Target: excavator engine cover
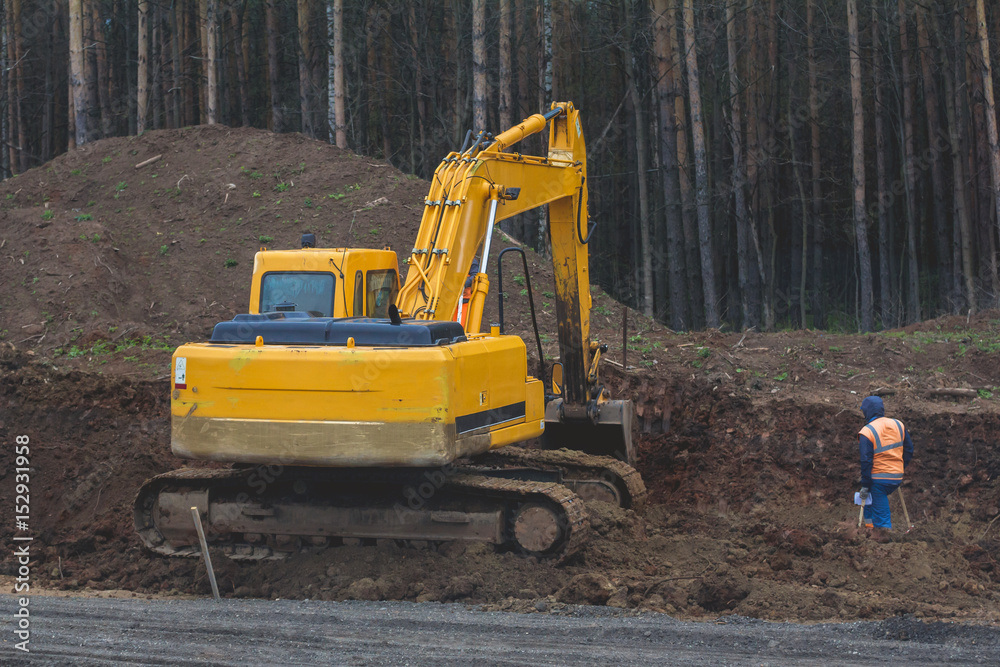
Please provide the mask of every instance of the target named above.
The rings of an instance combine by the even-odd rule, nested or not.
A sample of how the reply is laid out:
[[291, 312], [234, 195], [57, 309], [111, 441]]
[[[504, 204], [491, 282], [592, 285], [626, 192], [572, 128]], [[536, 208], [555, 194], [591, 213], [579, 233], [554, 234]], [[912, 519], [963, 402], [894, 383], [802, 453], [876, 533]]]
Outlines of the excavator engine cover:
[[633, 403], [629, 400], [608, 400], [596, 404], [596, 422], [592, 417], [574, 418], [566, 416], [562, 399], [558, 398], [547, 402], [545, 414], [545, 431], [543, 437], [543, 444], [546, 449], [568, 448], [595, 455], [613, 457], [635, 466], [635, 453], [632, 438]]

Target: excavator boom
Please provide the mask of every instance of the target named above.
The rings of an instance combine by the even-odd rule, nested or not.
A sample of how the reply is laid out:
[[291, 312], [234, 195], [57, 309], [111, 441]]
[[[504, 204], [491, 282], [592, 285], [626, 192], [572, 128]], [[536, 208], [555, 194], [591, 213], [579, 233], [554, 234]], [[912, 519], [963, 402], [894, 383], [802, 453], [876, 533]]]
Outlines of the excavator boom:
[[[546, 402], [546, 441], [553, 447], [568, 446], [597, 454], [610, 455], [632, 462], [634, 455], [631, 439], [631, 403], [607, 400], [600, 387], [597, 369], [604, 348], [590, 341], [589, 237], [592, 230], [587, 213], [587, 158], [579, 111], [570, 103], [554, 103], [546, 114], [535, 114], [492, 139], [482, 134], [470, 148], [449, 154], [436, 169], [415, 245], [407, 261], [410, 271], [396, 301], [400, 312], [421, 319], [452, 319], [459, 305], [468, 272], [478, 254], [480, 271], [475, 275], [466, 318], [466, 331], [478, 333], [489, 285], [487, 270], [493, 228], [498, 221], [547, 205], [553, 267], [561, 375], [560, 395]], [[549, 127], [548, 154], [544, 157], [505, 152], [519, 142]]]

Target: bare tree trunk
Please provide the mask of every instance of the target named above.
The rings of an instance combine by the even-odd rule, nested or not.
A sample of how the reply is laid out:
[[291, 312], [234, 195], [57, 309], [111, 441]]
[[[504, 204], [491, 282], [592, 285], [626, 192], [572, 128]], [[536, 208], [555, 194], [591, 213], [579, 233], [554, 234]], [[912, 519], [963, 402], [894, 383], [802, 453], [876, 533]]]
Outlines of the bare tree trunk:
[[[8, 49], [10, 37], [10, 28], [6, 12], [3, 16], [4, 25], [0, 29], [0, 95], [3, 95], [3, 104], [0, 108], [0, 178], [5, 179], [12, 175], [12, 165], [9, 149], [12, 142], [10, 134], [11, 121], [9, 112], [10, 106], [9, 102], [13, 96], [9, 88], [9, 69], [11, 61], [8, 56]], [[57, 16], [55, 26], [61, 20]], [[9, 3], [4, 10], [9, 11]]]
[[70, 59], [70, 82], [74, 106], [75, 124], [75, 140], [77, 146], [81, 146], [88, 142], [86, 102], [86, 94], [84, 80], [83, 29], [82, 0], [69, 0], [69, 37]]
[[867, 235], [867, 219], [865, 205], [864, 121], [863, 112], [861, 83], [861, 67], [856, 0], [847, 0], [848, 29], [853, 127], [853, 158], [854, 222], [859, 270], [859, 286], [861, 297], [861, 332], [868, 332], [874, 330], [874, 311], [873, 306], [871, 264]]
[[[16, 148], [16, 133], [17, 119], [13, 102], [16, 98], [15, 79], [12, 70], [16, 61], [14, 28], [12, 3], [7, 2], [4, 8], [4, 26], [6, 63], [3, 72], [6, 82], [5, 92], [6, 90], [5, 114], [7, 121], [6, 131], [4, 135], [6, 160], [10, 175], [18, 172]], [[75, 131], [72, 124], [74, 121], [72, 105], [72, 95], [69, 95], [70, 105], [69, 113], [70, 129], [70, 140], [75, 143]], [[72, 91], [72, 76], [69, 76], [70, 86]]]
[[[799, 157], [796, 136], [798, 130], [797, 123], [789, 122], [788, 132], [789, 140], [789, 149], [793, 167], [793, 177], [798, 195], [800, 211], [800, 226], [801, 246], [799, 250], [798, 283], [799, 307], [798, 312], [799, 324], [800, 328], [806, 328], [807, 305], [807, 297], [806, 293], [808, 268], [808, 233], [810, 220], [809, 207], [809, 199], [806, 194], [803, 175], [803, 166], [806, 162]], [[797, 64], [793, 61], [789, 61], [789, 93], [787, 97], [786, 117], [791, 120], [793, 116], [793, 93], [798, 70]]]
[[[691, 175], [692, 171], [689, 152], [687, 111], [684, 95], [678, 94], [675, 100], [675, 117], [677, 125], [677, 143], [678, 177], [681, 207], [681, 218], [686, 260], [687, 288], [691, 318], [689, 324], [689, 328], [699, 328], [704, 322], [704, 304], [699, 301], [697, 296], [702, 295], [701, 276], [697, 234], [696, 205]], [[672, 70], [677, 73], [678, 81], [684, 72], [685, 58], [684, 38], [677, 35], [677, 30], [684, 27], [675, 25], [676, 14], [668, 11], [669, 28], [674, 42]]]
[[200, 47], [198, 47], [199, 23], [197, 13], [189, 11], [181, 14], [183, 27], [183, 53], [186, 54], [184, 60], [183, 84], [184, 90], [183, 101], [185, 124], [196, 124], [200, 122], [200, 114], [203, 109], [198, 92], [204, 88], [197, 83], [199, 64], [191, 61], [200, 59]]
[[883, 328], [890, 328], [894, 326], [891, 283], [889, 234], [892, 223], [892, 214], [888, 178], [886, 136], [884, 120], [886, 112], [884, 94], [884, 60], [881, 56], [880, 20], [877, 5], [872, 3], [873, 72], [874, 84], [877, 187], [878, 244], [879, 242], [880, 309]]
[[[982, 58], [982, 73], [986, 112], [986, 124], [992, 188], [992, 193], [997, 225], [1000, 227], [1000, 140], [998, 140], [998, 133], [989, 42], [987, 31], [984, 5], [983, 0], [976, 0], [976, 17], [977, 31]], [[995, 298], [1000, 298], [1000, 295], [994, 295]]]
[[898, 0], [900, 49], [901, 53], [903, 85], [903, 127], [904, 167], [904, 181], [906, 192], [907, 226], [907, 305], [907, 321], [911, 323], [920, 321], [919, 275], [917, 257], [917, 237], [916, 174], [913, 120], [913, 110], [912, 57], [909, 50], [907, 17], [905, 0]]
[[180, 37], [181, 28], [179, 12], [176, 1], [171, 8], [170, 20], [171, 28], [171, 69], [172, 81], [170, 101], [174, 120], [174, 127], [180, 127], [184, 126], [182, 111], [182, 65]]
[[955, 59], [953, 68], [948, 66], [948, 48], [938, 32], [937, 23], [933, 23], [935, 34], [941, 47], [941, 54], [944, 60], [945, 112], [948, 117], [948, 132], [951, 143], [952, 197], [957, 233], [956, 246], [952, 252], [955, 273], [958, 273], [958, 265], [962, 267], [961, 279], [955, 290], [957, 306], [964, 290], [965, 303], [971, 313], [976, 312], [976, 293], [975, 270], [972, 260], [972, 225], [969, 218], [968, 193], [963, 156], [968, 152], [963, 134], [966, 119], [963, 114], [964, 106], [959, 100], [957, 90], [962, 78], [965, 49], [960, 50], [964, 29], [961, 16], [956, 10], [951, 18], [954, 37]]
[[956, 56], [953, 68], [949, 66], [948, 50], [937, 29], [937, 24], [933, 23], [944, 62], [944, 73], [947, 120], [951, 145], [950, 150], [952, 158], [953, 180], [953, 207], [956, 224], [958, 247], [953, 253], [956, 274], [960, 264], [962, 279], [956, 293], [956, 306], [964, 288], [964, 301], [970, 313], [976, 312], [977, 308], [972, 251], [972, 235], [967, 195], [965, 169], [963, 159], [965, 143], [963, 139], [962, 124], [965, 119], [959, 116], [961, 107], [957, 96], [956, 89], [962, 79], [960, 73], [964, 64], [963, 51], [958, 51], [962, 41], [963, 27], [960, 16], [956, 11], [953, 16], [953, 29], [955, 42]]
[[473, 63], [473, 132], [486, 131], [487, 127], [486, 112], [486, 43], [485, 6], [486, 0], [472, 0], [472, 7], [473, 17], [472, 21]]
[[[332, 67], [333, 93], [331, 97], [333, 105], [333, 128], [336, 138], [336, 145], [340, 148], [347, 148], [346, 130], [345, 93], [343, 53], [343, 0], [334, 0], [332, 7], [333, 16], [332, 25], [333, 34]], [[420, 76], [420, 71], [418, 66], [417, 95], [421, 97]], [[421, 103], [418, 99], [418, 108]]]
[[310, 137], [315, 137], [312, 114], [312, 103], [313, 93], [311, 89], [311, 80], [309, 64], [311, 59], [312, 47], [310, 36], [310, 0], [297, 0], [298, 38], [298, 47], [299, 96], [302, 133]]
[[[539, 111], [531, 106], [529, 70], [528, 64], [532, 61], [530, 54], [530, 44], [534, 42], [530, 38], [530, 21], [526, 19], [529, 12], [525, 6], [531, 0], [515, 0], [515, 15], [518, 19], [517, 26], [517, 40], [518, 44], [517, 59], [518, 103], [518, 113], [513, 115], [518, 118], [522, 118]], [[526, 216], [518, 216], [520, 221]], [[520, 226], [523, 228], [523, 221]]]
[[[551, 0], [540, 0], [538, 8], [538, 29], [540, 64], [539, 71], [539, 112], [547, 111], [547, 105], [552, 102], [553, 67], [552, 58], [552, 41]], [[548, 230], [547, 226], [548, 206], [543, 206], [538, 209], [538, 234], [536, 247], [543, 256], [548, 256]]]
[[[26, 56], [24, 49], [22, 23], [22, 5], [21, 0], [11, 0], [13, 11], [13, 22], [15, 57], [14, 64], [14, 75], [16, 87], [16, 98], [13, 103], [17, 120], [17, 150], [19, 171], [22, 173], [28, 169], [28, 153], [27, 130], [23, 109], [25, 97], [24, 74], [24, 60]], [[82, 40], [83, 18], [81, 5], [80, 12], [81, 49], [82, 52]], [[85, 85], [86, 81], [81, 81], [81, 85]], [[81, 68], [83, 56], [81, 52]], [[83, 75], [83, 69], [81, 69], [81, 78]]]
[[280, 132], [284, 130], [284, 123], [279, 82], [278, 37], [278, 30], [277, 11], [275, 5], [277, 0], [267, 0], [265, 21], [266, 25], [268, 56], [268, 75], [272, 122], [271, 126], [272, 132]]
[[728, 60], [729, 93], [731, 118], [729, 130], [733, 156], [732, 186], [737, 234], [737, 261], [741, 310], [743, 327], [748, 328], [757, 325], [755, 314], [749, 301], [749, 223], [744, 190], [746, 177], [742, 151], [742, 120], [740, 106], [740, 94], [735, 17], [733, 4], [727, 0], [725, 11]]
[[148, 0], [140, 0], [138, 7], [138, 28], [137, 33], [138, 55], [137, 104], [137, 113], [136, 130], [139, 135], [145, 132], [148, 114], [149, 86], [148, 55], [149, 51], [148, 32]]
[[[199, 115], [201, 124], [206, 124], [208, 120], [207, 112], [209, 104], [207, 98], [208, 88], [206, 84], [207, 80], [207, 54], [208, 32], [207, 28], [208, 0], [197, 0], [198, 4], [197, 22], [200, 39], [199, 44], [200, 61], [198, 61], [201, 77], [197, 84], [197, 91], [199, 98]], [[154, 46], [155, 44], [155, 27], [154, 29]]]
[[113, 135], [113, 120], [109, 96], [109, 80], [106, 41], [104, 25], [101, 15], [99, 2], [91, 2], [90, 7], [91, 11], [92, 41], [96, 62], [96, 79], [97, 95], [99, 103], [100, 115], [101, 137], [109, 137]]
[[[758, 310], [765, 312], [764, 325], [767, 330], [773, 327], [773, 319], [769, 305], [772, 291], [772, 281], [768, 281], [758, 232], [759, 224], [767, 213], [762, 203], [767, 186], [766, 177], [761, 184], [761, 165], [765, 162], [761, 145], [761, 133], [767, 128], [762, 120], [763, 101], [760, 92], [761, 81], [768, 75], [759, 67], [761, 38], [755, 0], [746, 0], [745, 11], [742, 16], [746, 24], [746, 38], [749, 48], [746, 84], [743, 91], [746, 95], [746, 112], [745, 189], [750, 195], [747, 201], [749, 230], [752, 245], [749, 251], [756, 260], [757, 272], [748, 272], [746, 284], [740, 287], [747, 291], [751, 321], [745, 326], [759, 326]], [[769, 229], [773, 224], [769, 217]]]
[[229, 6], [233, 33], [233, 47], [236, 52], [236, 64], [241, 114], [241, 122], [243, 126], [250, 126], [251, 122], [250, 117], [249, 84], [241, 46], [243, 42], [244, 25], [243, 24], [242, 11], [246, 5], [242, 3], [235, 2]]
[[410, 37], [410, 53], [414, 66], [415, 90], [419, 143], [419, 157], [420, 171], [414, 172], [429, 177], [429, 167], [427, 157], [427, 127], [428, 123], [427, 100], [425, 95], [423, 62], [421, 50], [420, 29], [422, 22], [418, 23], [416, 11], [416, 3], [410, 3], [408, 18]]
[[819, 329], [826, 328], [825, 300], [825, 287], [823, 277], [823, 246], [825, 234], [822, 217], [822, 179], [820, 141], [818, 77], [816, 56], [814, 23], [815, 17], [815, 0], [807, 0], [807, 57], [809, 90], [808, 99], [810, 131], [811, 181], [811, 226], [813, 233], [813, 252], [810, 308], [811, 308], [813, 327]]
[[937, 85], [932, 67], [933, 52], [929, 40], [925, 17], [926, 9], [918, 4], [916, 8], [917, 36], [923, 82], [925, 109], [927, 116], [928, 151], [931, 162], [931, 172], [933, 207], [933, 227], [937, 241], [935, 250], [941, 306], [946, 308], [951, 299], [950, 288], [951, 280], [947, 205], [945, 191], [945, 177], [943, 172], [942, 153], [947, 147], [940, 121]]
[[637, 69], [632, 44], [632, 35], [635, 25], [635, 18], [631, 3], [625, 3], [625, 47], [622, 54], [626, 67], [627, 84], [636, 127], [635, 144], [636, 171], [638, 188], [640, 247], [642, 296], [641, 301], [643, 313], [650, 318], [654, 318], [654, 301], [653, 250], [647, 174], [648, 168], [648, 127], [644, 117], [644, 103], [636, 85]]
[[511, 63], [512, 59], [511, 42], [511, 20], [512, 0], [499, 0], [500, 21], [499, 42], [498, 105], [499, 126], [496, 130], [501, 132], [511, 127], [512, 121], [511, 114], [512, 70]]
[[217, 41], [217, 0], [205, 0], [204, 30], [205, 40], [203, 53], [206, 76], [206, 120], [208, 124], [216, 124], [218, 120], [218, 105], [219, 97], [218, 93], [217, 66], [218, 48]]
[[982, 50], [979, 46], [979, 33], [977, 25], [975, 3], [966, 3], [963, 23], [967, 31], [966, 62], [966, 76], [968, 92], [963, 103], [958, 106], [964, 111], [971, 110], [972, 125], [974, 138], [969, 147], [969, 176], [974, 179], [976, 238], [984, 256], [980, 271], [982, 280], [990, 284], [993, 296], [1000, 295], [1000, 268], [995, 250], [993, 227], [995, 200], [991, 176], [992, 168], [988, 142], [984, 140], [988, 136], [984, 105], [978, 102], [985, 98], [983, 79]]
[[709, 195], [706, 147], [702, 115], [699, 74], [696, 51], [693, 0], [683, 0], [686, 57], [694, 146], [694, 154], [696, 178], [699, 248], [706, 323], [708, 328], [719, 328], [720, 322], [715, 284], [711, 223], [709, 217]]
[[655, 50], [657, 65], [657, 88], [660, 118], [660, 149], [661, 171], [666, 212], [666, 249], [670, 307], [670, 326], [675, 330], [683, 330], [690, 326], [687, 310], [685, 264], [679, 196], [675, 107], [677, 96], [677, 74], [672, 65], [674, 32], [675, 0], [654, 0], [652, 21], [655, 37]]

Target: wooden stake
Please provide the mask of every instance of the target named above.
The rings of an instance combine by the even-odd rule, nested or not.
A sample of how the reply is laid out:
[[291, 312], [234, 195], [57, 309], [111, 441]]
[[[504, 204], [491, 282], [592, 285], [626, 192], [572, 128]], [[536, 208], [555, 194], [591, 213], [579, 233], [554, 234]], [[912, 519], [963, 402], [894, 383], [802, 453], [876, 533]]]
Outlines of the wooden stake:
[[191, 507], [191, 511], [193, 519], [199, 538], [203, 557], [215, 600], [219, 600], [220, 596], [209, 553], [208, 546], [199, 512], [197, 507]]
[[628, 340], [627, 335], [627, 327], [628, 307], [623, 305], [622, 320], [622, 355], [623, 359], [622, 364], [623, 369], [628, 369], [627, 358], [627, 344]]
[[904, 497], [902, 491], [901, 484], [897, 489], [897, 493], [901, 502], [904, 518], [906, 525], [906, 531], [904, 532], [909, 532], [913, 527], [910, 521]]
[[162, 154], [160, 154], [134, 165], [134, 169], [139, 169], [148, 165], [156, 162], [162, 158]]

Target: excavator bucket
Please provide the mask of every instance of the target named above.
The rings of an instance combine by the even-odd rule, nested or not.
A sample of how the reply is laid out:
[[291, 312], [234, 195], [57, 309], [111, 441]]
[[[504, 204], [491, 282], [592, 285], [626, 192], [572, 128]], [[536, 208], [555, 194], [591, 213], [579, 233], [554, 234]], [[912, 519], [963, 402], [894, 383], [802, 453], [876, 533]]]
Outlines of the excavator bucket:
[[632, 439], [633, 404], [631, 400], [610, 400], [599, 404], [596, 422], [591, 419], [568, 419], [563, 415], [562, 399], [555, 399], [547, 403], [545, 417], [545, 429], [542, 441], [545, 449], [557, 449], [564, 448], [581, 451], [588, 454], [613, 457], [635, 466], [635, 452]]

